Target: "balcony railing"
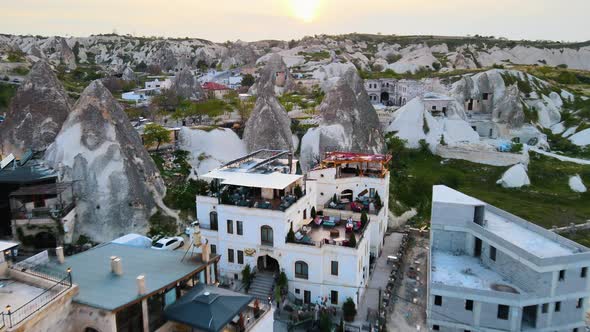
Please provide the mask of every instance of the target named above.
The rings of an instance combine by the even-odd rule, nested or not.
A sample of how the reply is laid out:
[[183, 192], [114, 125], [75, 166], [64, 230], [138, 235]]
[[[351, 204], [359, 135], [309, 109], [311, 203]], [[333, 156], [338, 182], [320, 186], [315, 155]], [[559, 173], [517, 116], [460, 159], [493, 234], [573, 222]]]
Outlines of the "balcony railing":
[[45, 207], [35, 208], [25, 211], [14, 211], [12, 214], [12, 219], [18, 220], [19, 219], [29, 219], [27, 220], [36, 219], [49, 219], [60, 218], [65, 216], [75, 207], [75, 203], [73, 202], [66, 205], [62, 208]]
[[10, 328], [14, 327], [41, 310], [52, 301], [67, 291], [72, 287], [72, 282], [71, 273], [68, 272], [66, 276], [62, 280], [58, 281], [49, 288], [44, 291], [28, 302], [19, 307], [14, 310], [9, 310], [5, 313], [2, 314], [2, 321], [0, 326], [7, 326]]

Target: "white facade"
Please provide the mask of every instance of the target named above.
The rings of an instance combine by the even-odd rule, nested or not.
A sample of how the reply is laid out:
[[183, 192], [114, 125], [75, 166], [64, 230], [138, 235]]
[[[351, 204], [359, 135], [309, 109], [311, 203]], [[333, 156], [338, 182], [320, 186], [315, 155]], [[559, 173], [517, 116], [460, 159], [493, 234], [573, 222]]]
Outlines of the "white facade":
[[170, 88], [172, 84], [171, 80], [167, 78], [167, 79], [162, 80], [156, 79], [153, 81], [146, 81], [145, 84], [145, 89], [168, 89]]
[[[222, 256], [219, 265], [220, 275], [230, 278], [241, 278], [241, 272], [247, 263], [253, 268], [266, 264], [264, 260], [275, 259], [278, 263], [280, 271], [285, 272], [288, 280], [289, 292], [305, 302], [317, 303], [322, 302], [339, 306], [349, 297], [357, 303], [363, 294], [368, 281], [370, 254], [378, 255], [383, 243], [383, 237], [387, 226], [389, 173], [383, 178], [358, 177], [338, 178], [334, 167], [311, 171], [304, 182], [302, 176], [290, 184], [284, 191], [287, 196], [298, 183], [303, 188], [303, 196], [285, 210], [271, 209], [223, 204], [216, 197], [200, 196], [196, 197], [197, 217], [200, 223], [202, 237], [208, 240], [218, 254]], [[368, 214], [369, 222], [364, 230], [356, 234], [358, 244], [355, 248], [344, 245], [342, 241], [324, 241], [325, 230], [312, 229], [307, 234], [313, 241], [306, 243], [287, 243], [286, 238], [292, 223], [294, 232], [310, 228], [312, 207], [323, 212], [324, 216], [333, 216], [346, 220], [349, 216], [356, 220], [360, 220], [360, 213], [349, 211], [323, 208], [334, 194], [341, 195], [344, 190], [351, 190], [355, 196], [365, 190], [367, 194], [377, 192], [383, 199], [383, 208]], [[270, 180], [259, 179], [261, 174], [241, 174], [243, 183], [251, 183], [252, 179], [257, 179], [263, 195], [280, 189], [265, 189], [264, 186], [277, 185], [278, 181], [271, 179], [276, 173], [265, 174]], [[296, 266], [307, 265], [307, 276], [296, 272]], [[263, 234], [268, 228], [272, 229], [272, 244]], [[227, 176], [226, 181], [238, 181], [232, 176]], [[213, 229], [215, 216], [217, 220], [217, 230]], [[340, 238], [351, 234], [341, 231]], [[215, 176], [221, 176], [217, 170], [210, 173]]]
[[580, 331], [585, 330], [585, 317], [590, 296], [590, 251], [585, 247], [483, 202], [443, 186], [434, 186], [433, 193], [429, 267], [428, 303], [427, 316], [430, 329], [438, 331]]

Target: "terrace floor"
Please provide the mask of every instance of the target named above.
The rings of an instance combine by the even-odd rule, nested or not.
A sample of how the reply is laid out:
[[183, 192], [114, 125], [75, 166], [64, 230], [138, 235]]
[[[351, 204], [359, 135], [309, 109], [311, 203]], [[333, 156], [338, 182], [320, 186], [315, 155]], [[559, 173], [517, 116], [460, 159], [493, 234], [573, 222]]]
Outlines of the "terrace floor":
[[13, 311], [20, 307], [42, 293], [44, 289], [24, 283], [11, 279], [0, 281], [0, 308], [4, 309], [7, 305], [11, 306]]
[[[321, 243], [336, 245], [342, 245], [349, 240], [350, 232], [346, 232], [346, 225], [347, 221], [345, 220], [340, 221], [338, 225], [332, 226], [316, 225], [312, 219], [308, 225], [299, 230], [304, 236], [304, 240], [298, 242], [303, 242], [310, 241], [317, 245]], [[358, 244], [358, 242], [362, 235], [363, 229], [353, 231]]]

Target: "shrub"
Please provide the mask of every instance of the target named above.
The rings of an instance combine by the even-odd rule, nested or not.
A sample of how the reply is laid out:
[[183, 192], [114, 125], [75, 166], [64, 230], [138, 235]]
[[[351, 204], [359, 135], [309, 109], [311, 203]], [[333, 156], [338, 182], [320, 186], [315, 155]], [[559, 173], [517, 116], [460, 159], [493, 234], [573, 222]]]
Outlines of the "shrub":
[[356, 248], [357, 243], [356, 241], [356, 237], [354, 232], [351, 232], [349, 236], [349, 239], [348, 246], [352, 248]]
[[246, 293], [247, 292], [248, 292], [252, 282], [253, 276], [251, 272], [251, 269], [249, 264], [247, 264], [243, 269], [241, 272], [242, 278], [242, 282], [244, 285]]
[[323, 310], [320, 315], [320, 321], [319, 325], [320, 329], [321, 332], [331, 332], [332, 330], [332, 324], [331, 317], [327, 310]]
[[288, 232], [286, 238], [286, 242], [289, 243], [294, 243], [295, 241], [295, 234], [293, 230], [293, 223], [291, 222], [289, 231]]
[[355, 304], [352, 298], [348, 297], [350, 298], [347, 298], [342, 307], [344, 319], [349, 322], [353, 321], [355, 316], [356, 316], [357, 312]]
[[438, 62], [433, 62], [432, 64], [432, 68], [437, 71], [441, 69], [441, 64]]
[[365, 211], [362, 211], [360, 219], [361, 219], [361, 224], [363, 228], [367, 223], [368, 221], [368, 217]]
[[311, 210], [310, 214], [312, 218], [315, 218], [317, 214], [315, 207], [314, 205], [311, 209]]
[[375, 202], [375, 204], [377, 208], [380, 208], [382, 205], [382, 201], [380, 196], [378, 192], [376, 190], [375, 194], [375, 198], [374, 196]]
[[514, 153], [518, 153], [522, 152], [523, 146], [523, 144], [521, 143], [512, 143], [511, 147], [510, 152]]

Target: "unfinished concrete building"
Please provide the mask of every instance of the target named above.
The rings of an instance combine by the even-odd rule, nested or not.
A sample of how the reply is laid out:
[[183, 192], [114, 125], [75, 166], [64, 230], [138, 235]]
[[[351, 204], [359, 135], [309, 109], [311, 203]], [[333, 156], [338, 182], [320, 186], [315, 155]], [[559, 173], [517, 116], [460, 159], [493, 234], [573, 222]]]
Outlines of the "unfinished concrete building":
[[444, 186], [434, 186], [433, 193], [429, 267], [430, 275], [429, 281], [427, 314], [430, 330], [437, 331], [558, 331], [580, 332], [585, 329], [585, 318], [590, 290], [588, 271], [590, 264], [590, 252], [587, 248], [493, 206]]

